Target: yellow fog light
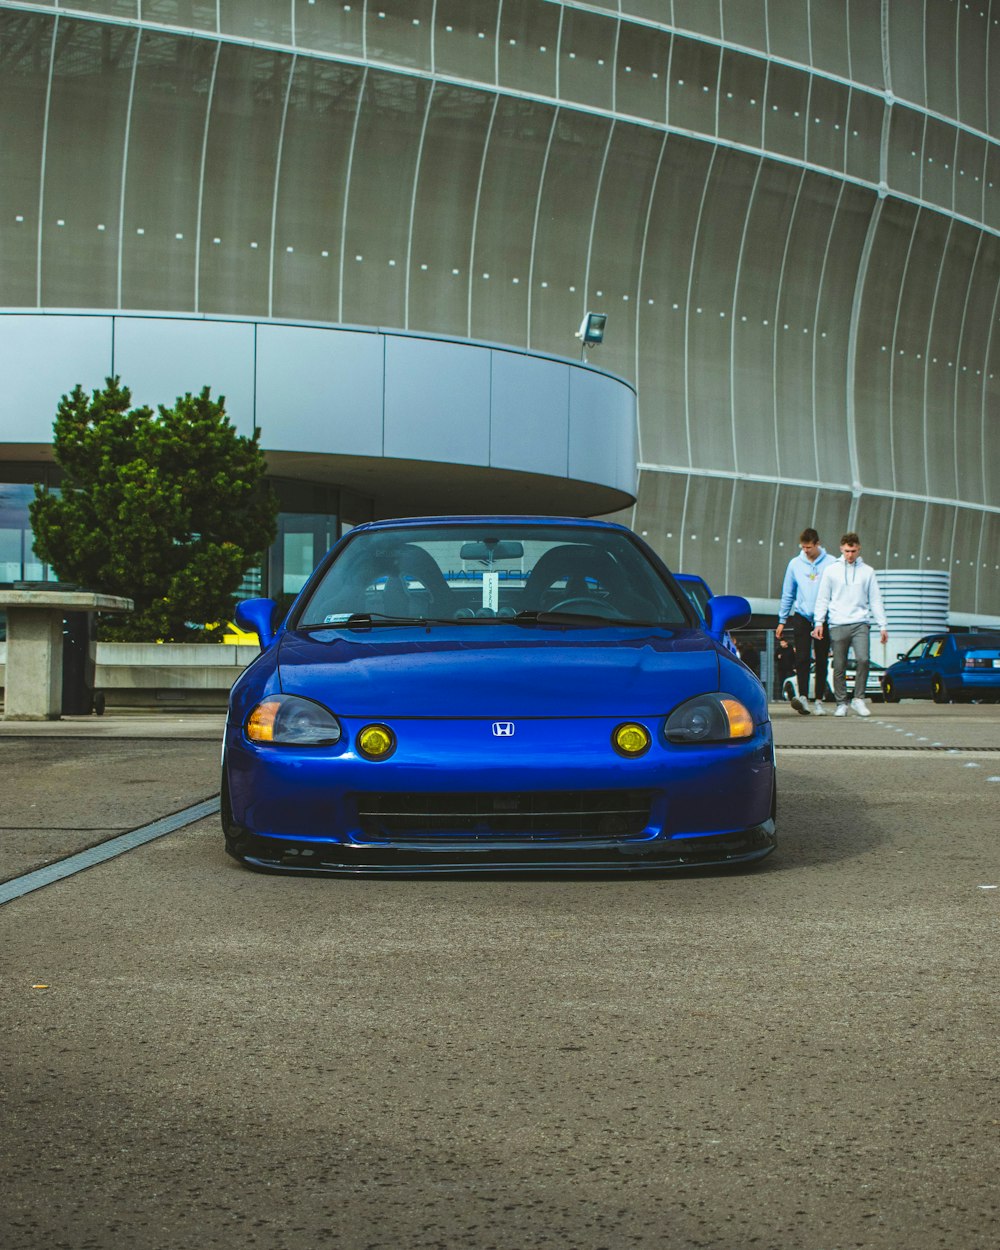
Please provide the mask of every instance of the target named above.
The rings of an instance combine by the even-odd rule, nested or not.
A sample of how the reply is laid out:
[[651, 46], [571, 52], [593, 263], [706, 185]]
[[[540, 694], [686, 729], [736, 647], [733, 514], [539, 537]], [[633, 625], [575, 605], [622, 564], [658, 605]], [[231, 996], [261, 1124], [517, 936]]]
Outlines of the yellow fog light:
[[617, 727], [612, 733], [612, 742], [616, 751], [626, 757], [636, 757], [644, 753], [649, 748], [651, 741], [651, 736], [648, 730], [643, 725], [636, 723], [625, 723]]
[[357, 736], [357, 746], [361, 754], [370, 759], [383, 759], [393, 752], [396, 744], [396, 739], [392, 730], [383, 724], [374, 724], [367, 726], [360, 730]]
[[729, 721], [729, 738], [742, 738], [752, 736], [754, 729], [752, 717], [747, 708], [739, 701], [730, 697], [722, 697], [721, 702]]

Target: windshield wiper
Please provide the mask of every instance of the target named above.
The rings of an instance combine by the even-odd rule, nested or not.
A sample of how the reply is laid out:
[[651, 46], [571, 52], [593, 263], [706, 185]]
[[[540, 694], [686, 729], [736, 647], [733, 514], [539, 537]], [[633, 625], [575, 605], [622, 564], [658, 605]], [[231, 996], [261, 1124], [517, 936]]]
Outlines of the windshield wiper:
[[336, 619], [300, 625], [296, 628], [306, 630], [333, 629], [368, 629], [376, 626], [409, 625], [426, 626], [429, 622], [425, 617], [396, 616], [374, 612], [376, 613], [358, 613], [338, 615]]

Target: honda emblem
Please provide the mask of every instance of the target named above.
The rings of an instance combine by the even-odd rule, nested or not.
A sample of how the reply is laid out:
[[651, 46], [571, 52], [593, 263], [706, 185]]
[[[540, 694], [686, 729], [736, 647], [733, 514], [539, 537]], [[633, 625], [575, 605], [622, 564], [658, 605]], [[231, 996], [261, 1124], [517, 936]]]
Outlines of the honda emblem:
[[492, 731], [494, 736], [499, 737], [509, 737], [514, 735], [515, 727], [513, 722], [498, 722], [492, 723]]

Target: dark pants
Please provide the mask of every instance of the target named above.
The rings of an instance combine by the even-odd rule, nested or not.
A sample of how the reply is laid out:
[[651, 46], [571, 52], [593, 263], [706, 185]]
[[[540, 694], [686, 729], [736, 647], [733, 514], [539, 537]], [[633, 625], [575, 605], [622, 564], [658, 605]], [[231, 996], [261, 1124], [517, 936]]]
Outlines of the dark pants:
[[792, 626], [796, 659], [796, 673], [799, 695], [803, 698], [809, 698], [810, 663], [811, 655], [815, 658], [815, 686], [814, 699], [822, 701], [827, 691], [828, 660], [830, 651], [829, 631], [824, 630], [824, 638], [817, 640], [810, 635], [814, 626], [812, 620], [798, 613], [793, 613], [786, 622]]

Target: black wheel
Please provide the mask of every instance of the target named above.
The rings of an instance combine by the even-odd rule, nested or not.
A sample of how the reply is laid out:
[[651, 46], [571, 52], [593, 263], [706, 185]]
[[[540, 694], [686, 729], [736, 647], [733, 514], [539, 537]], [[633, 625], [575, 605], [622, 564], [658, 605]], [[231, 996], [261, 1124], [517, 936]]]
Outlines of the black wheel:
[[896, 691], [892, 678], [887, 676], [883, 680], [883, 694], [885, 703], [899, 703], [900, 697]]
[[787, 702], [796, 696], [796, 689], [790, 678], [783, 683], [782, 690], [782, 699]]
[[104, 714], [106, 707], [106, 698], [103, 691], [99, 691], [94, 693], [93, 704], [93, 711], [95, 715], [100, 716]]
[[231, 855], [235, 855], [235, 847], [232, 811], [227, 776], [223, 770], [220, 786], [220, 818], [225, 840], [226, 851]]
[[943, 679], [940, 674], [935, 673], [932, 677], [932, 697], [934, 702], [938, 704], [945, 704], [951, 701], [948, 691]]

